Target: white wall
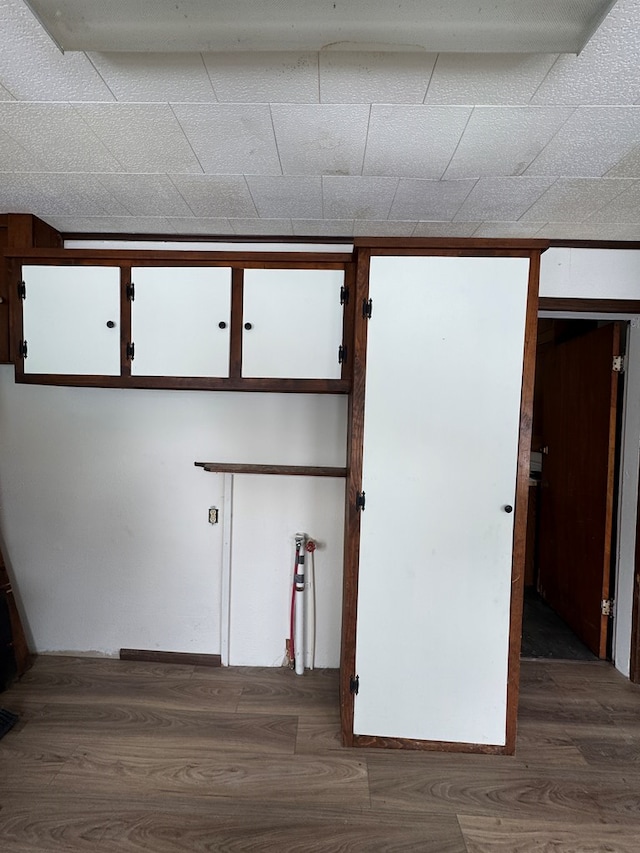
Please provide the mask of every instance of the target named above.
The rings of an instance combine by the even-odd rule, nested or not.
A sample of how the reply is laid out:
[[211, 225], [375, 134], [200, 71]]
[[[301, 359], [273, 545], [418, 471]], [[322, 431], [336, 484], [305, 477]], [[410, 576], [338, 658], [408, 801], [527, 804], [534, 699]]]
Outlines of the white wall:
[[574, 298], [640, 299], [640, 251], [631, 250], [553, 248], [543, 253], [541, 259], [540, 288], [540, 297]]
[[[208, 506], [222, 506], [222, 477], [193, 467], [194, 460], [321, 465], [345, 465], [346, 401], [343, 397], [246, 393], [40, 387], [13, 384], [13, 368], [0, 366], [0, 527], [12, 575], [35, 651], [93, 651], [115, 655], [123, 647], [220, 654], [222, 525], [208, 525]], [[303, 522], [309, 535], [322, 537], [331, 556], [322, 569], [328, 576], [323, 612], [341, 611], [340, 592], [343, 503], [337, 486], [309, 485], [297, 490], [294, 504], [283, 499], [283, 485], [268, 477], [261, 489], [261, 519], [252, 520], [292, 536]], [[268, 571], [284, 586], [277, 594], [287, 596], [290, 575], [281, 573], [280, 560], [290, 549], [292, 540], [264, 553], [261, 564], [244, 565], [242, 577], [232, 576], [232, 585], [253, 584]], [[259, 645], [282, 647], [288, 628], [278, 612], [260, 622]], [[339, 623], [331, 617], [331, 629], [320, 633], [319, 663], [337, 666]], [[233, 515], [236, 530], [249, 523], [246, 501], [239, 502]]]

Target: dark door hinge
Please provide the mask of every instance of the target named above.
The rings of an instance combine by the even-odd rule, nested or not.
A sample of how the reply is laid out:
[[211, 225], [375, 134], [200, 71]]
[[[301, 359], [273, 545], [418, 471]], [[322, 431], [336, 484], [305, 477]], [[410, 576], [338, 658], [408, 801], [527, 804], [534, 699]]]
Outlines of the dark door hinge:
[[28, 354], [28, 346], [26, 340], [22, 340], [19, 342], [18, 351], [19, 357], [26, 359]]
[[364, 319], [372, 319], [372, 312], [373, 304], [371, 298], [367, 300], [363, 300], [362, 311], [362, 315]]
[[129, 283], [126, 287], [126, 296], [129, 301], [133, 302], [135, 299], [135, 287], [134, 283]]
[[347, 347], [341, 344], [338, 349], [338, 363], [341, 364], [345, 363], [347, 359]]
[[126, 358], [132, 361], [134, 360], [135, 352], [135, 345], [132, 341], [131, 343], [127, 343], [126, 348]]
[[26, 299], [26, 285], [24, 281], [20, 281], [17, 285], [18, 298], [23, 300]]
[[351, 676], [349, 685], [350, 693], [354, 695], [357, 695], [359, 691], [359, 675]]
[[365, 511], [365, 494], [364, 490], [356, 494], [356, 506], [357, 510], [361, 511]]
[[345, 286], [341, 286], [340, 291], [340, 304], [345, 305], [349, 303], [349, 288]]

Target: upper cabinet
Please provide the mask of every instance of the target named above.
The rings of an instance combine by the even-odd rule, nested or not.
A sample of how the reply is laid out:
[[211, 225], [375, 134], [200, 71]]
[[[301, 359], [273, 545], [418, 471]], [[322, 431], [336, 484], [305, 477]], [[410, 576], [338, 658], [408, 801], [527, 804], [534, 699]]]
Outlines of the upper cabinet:
[[279, 257], [238, 259], [215, 257], [145, 257], [142, 253], [120, 256], [102, 251], [95, 260], [86, 252], [60, 252], [31, 259], [23, 256], [12, 263], [16, 282], [11, 347], [16, 356], [16, 381], [44, 384], [344, 393], [350, 389], [347, 339], [353, 312], [348, 303], [348, 287], [353, 278], [353, 265], [346, 260]]

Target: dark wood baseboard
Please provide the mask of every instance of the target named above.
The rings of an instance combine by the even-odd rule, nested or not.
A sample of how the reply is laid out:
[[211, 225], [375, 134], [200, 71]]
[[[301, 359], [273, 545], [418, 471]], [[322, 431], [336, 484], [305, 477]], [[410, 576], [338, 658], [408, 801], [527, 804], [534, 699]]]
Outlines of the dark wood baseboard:
[[121, 660], [144, 662], [159, 663], [178, 664], [196, 666], [221, 667], [221, 656], [213, 654], [181, 653], [164, 651], [145, 650], [135, 649], [121, 649], [119, 656]]
[[505, 755], [513, 754], [513, 750], [507, 745], [499, 745], [456, 742], [433, 741], [379, 736], [353, 735], [352, 747], [416, 750], [461, 753]]

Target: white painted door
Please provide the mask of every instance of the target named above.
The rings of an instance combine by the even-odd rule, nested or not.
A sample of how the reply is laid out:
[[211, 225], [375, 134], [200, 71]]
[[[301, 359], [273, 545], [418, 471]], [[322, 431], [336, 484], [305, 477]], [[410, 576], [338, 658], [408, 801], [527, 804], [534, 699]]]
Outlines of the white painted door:
[[231, 269], [227, 267], [141, 267], [132, 269], [131, 279], [135, 286], [135, 298], [132, 304], [132, 339], [135, 345], [135, 355], [131, 367], [133, 376], [229, 377], [230, 310], [231, 300]]
[[23, 304], [23, 338], [27, 343], [27, 356], [24, 361], [24, 372], [29, 374], [120, 375], [120, 269], [115, 267], [26, 265], [21, 269], [26, 287], [26, 297]]
[[515, 502], [519, 416], [529, 260], [518, 258], [373, 257], [369, 291], [374, 304], [368, 334], [363, 474], [366, 507], [362, 515], [357, 622], [356, 671], [361, 682], [355, 701], [355, 734], [436, 741], [504, 745], [505, 735], [513, 524], [513, 514], [504, 510]]
[[338, 349], [342, 341], [342, 307], [340, 303], [340, 289], [344, 282], [343, 270], [246, 269], [244, 274], [243, 347], [242, 377], [321, 379], [340, 379], [341, 367], [338, 361]]

